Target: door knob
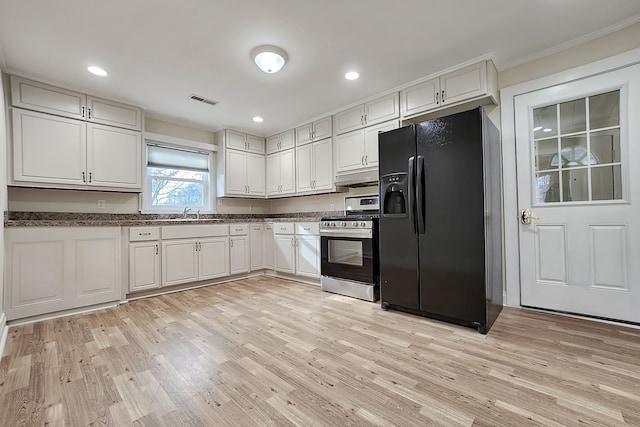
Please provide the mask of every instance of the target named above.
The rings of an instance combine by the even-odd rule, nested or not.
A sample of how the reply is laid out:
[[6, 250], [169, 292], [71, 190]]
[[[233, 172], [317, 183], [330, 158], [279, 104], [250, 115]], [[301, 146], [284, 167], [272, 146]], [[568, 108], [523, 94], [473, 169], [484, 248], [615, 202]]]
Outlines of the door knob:
[[521, 210], [520, 215], [520, 219], [521, 223], [527, 225], [531, 224], [534, 219], [536, 220], [540, 218], [534, 217], [532, 215], [532, 211], [528, 208], [526, 209]]

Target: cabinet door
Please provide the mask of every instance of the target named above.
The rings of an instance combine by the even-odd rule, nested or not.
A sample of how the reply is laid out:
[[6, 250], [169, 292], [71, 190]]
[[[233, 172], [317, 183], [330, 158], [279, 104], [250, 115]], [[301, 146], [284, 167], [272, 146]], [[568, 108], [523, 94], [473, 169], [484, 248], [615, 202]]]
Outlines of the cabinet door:
[[280, 194], [281, 169], [280, 160], [280, 153], [275, 153], [266, 156], [266, 191], [268, 196], [276, 196]]
[[295, 134], [293, 129], [291, 129], [280, 134], [280, 145], [279, 149], [283, 150], [293, 148], [295, 147]]
[[393, 93], [365, 104], [364, 117], [364, 123], [368, 126], [394, 119], [399, 118], [399, 108], [398, 93]]
[[93, 230], [90, 236], [75, 239], [75, 292], [73, 296], [74, 306], [82, 306], [116, 300], [120, 297], [120, 232], [119, 228], [109, 228]]
[[252, 271], [262, 269], [265, 267], [264, 252], [265, 247], [264, 240], [264, 229], [263, 224], [250, 224], [250, 270]]
[[364, 162], [366, 167], [378, 167], [379, 158], [378, 155], [378, 133], [384, 132], [399, 128], [399, 123], [398, 119], [393, 121], [372, 126], [365, 128], [365, 160]]
[[142, 130], [142, 112], [140, 108], [103, 99], [87, 96], [87, 120], [91, 122], [96, 123], [139, 131]]
[[308, 123], [295, 129], [296, 137], [296, 145], [300, 145], [309, 143], [313, 140], [311, 136], [313, 129], [313, 123]]
[[193, 240], [185, 240], [177, 239], [175, 240], [166, 240], [162, 242], [162, 286], [169, 286], [184, 283], [194, 282], [198, 280], [198, 261], [196, 248], [198, 243]]
[[251, 153], [247, 153], [247, 178], [248, 194], [255, 196], [266, 196], [265, 173], [265, 156]]
[[487, 90], [486, 61], [481, 62], [444, 75], [440, 77], [441, 99], [444, 105], [451, 104], [486, 94]]
[[161, 286], [160, 265], [160, 245], [159, 241], [144, 241], [146, 242], [129, 243], [129, 292], [134, 292], [149, 289], [159, 288]]
[[257, 137], [252, 135], [246, 135], [247, 151], [260, 154], [265, 154], [265, 142], [264, 138]]
[[313, 122], [313, 140], [318, 141], [332, 136], [332, 120], [331, 115], [322, 119]]
[[227, 194], [247, 194], [247, 153], [235, 150], [225, 150], [225, 168], [226, 190]]
[[85, 171], [86, 153], [86, 123], [75, 120], [39, 113], [17, 109], [13, 109], [13, 177], [15, 181], [70, 185], [84, 186], [86, 179]]
[[274, 153], [280, 150], [280, 135], [275, 135], [266, 139], [266, 153], [269, 154]]
[[198, 241], [198, 260], [199, 280], [204, 280], [228, 276], [229, 274], [229, 239], [226, 237], [212, 238], [202, 239]]
[[319, 236], [296, 236], [296, 274], [298, 275], [317, 278], [320, 277], [320, 240]]
[[365, 167], [364, 134], [364, 130], [358, 130], [345, 134], [336, 136], [336, 171], [340, 172], [356, 170]]
[[437, 108], [440, 104], [440, 78], [435, 78], [410, 87], [401, 92], [401, 107], [404, 115], [407, 116]]
[[230, 275], [247, 272], [249, 271], [249, 256], [250, 250], [247, 236], [233, 236], [229, 238], [230, 242]]
[[273, 230], [273, 224], [269, 223], [264, 224], [263, 236], [263, 240], [264, 246], [263, 245], [264, 261], [265, 267], [272, 269], [274, 268], [274, 252], [275, 246]]
[[141, 165], [142, 141], [140, 132], [93, 124], [87, 124], [87, 179], [88, 185], [133, 189], [137, 190], [141, 189], [142, 176]]
[[364, 119], [365, 114], [365, 110], [364, 105], [360, 105], [338, 113], [335, 115], [336, 125], [336, 131], [338, 135], [346, 132], [362, 128], [365, 124]]
[[322, 141], [313, 143], [313, 189], [316, 191], [330, 191], [334, 189], [333, 181], [334, 177], [333, 170], [332, 139], [327, 139]]
[[6, 233], [7, 263], [6, 261], [5, 303], [6, 315], [9, 320], [61, 310], [67, 308], [65, 304], [65, 296], [70, 290], [65, 281], [69, 276], [73, 274], [71, 262], [68, 258], [64, 236], [59, 233], [52, 229], [7, 229]]
[[231, 130], [226, 130], [226, 135], [225, 148], [231, 148], [245, 151], [247, 149], [246, 142], [246, 134], [239, 132]]
[[277, 235], [276, 233], [274, 241], [275, 254], [274, 255], [274, 270], [295, 274], [295, 240], [293, 235]]
[[288, 149], [290, 150], [283, 151], [279, 153], [280, 159], [280, 193], [283, 195], [287, 195], [294, 194], [296, 189], [295, 184], [295, 149]]
[[32, 81], [15, 76], [11, 76], [11, 102], [13, 106], [76, 119], [84, 120], [86, 117], [86, 96], [83, 94], [48, 85], [41, 83]]
[[296, 154], [295, 158], [296, 166], [296, 191], [299, 193], [308, 192], [312, 190], [313, 170], [313, 144], [308, 144], [306, 145], [296, 147]]

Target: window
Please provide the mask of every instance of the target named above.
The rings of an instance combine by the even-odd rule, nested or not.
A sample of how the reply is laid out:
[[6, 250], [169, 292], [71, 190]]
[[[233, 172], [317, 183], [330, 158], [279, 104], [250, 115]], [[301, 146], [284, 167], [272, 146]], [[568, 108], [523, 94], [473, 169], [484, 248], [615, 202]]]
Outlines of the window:
[[533, 110], [533, 129], [535, 157], [535, 183], [537, 203], [560, 203], [622, 200], [622, 169], [620, 125], [620, 90], [615, 90], [561, 103], [544, 106]]
[[211, 184], [211, 163], [212, 152], [152, 143], [147, 143], [147, 154], [146, 177], [143, 206], [143, 211], [162, 212], [182, 212], [185, 207], [209, 213], [212, 209]]

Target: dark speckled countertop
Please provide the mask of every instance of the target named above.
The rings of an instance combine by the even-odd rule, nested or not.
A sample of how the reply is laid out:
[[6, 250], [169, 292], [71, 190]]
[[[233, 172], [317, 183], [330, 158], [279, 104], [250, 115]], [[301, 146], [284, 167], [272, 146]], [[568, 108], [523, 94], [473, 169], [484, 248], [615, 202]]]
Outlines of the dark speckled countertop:
[[257, 222], [318, 222], [322, 217], [339, 215], [343, 212], [320, 212], [291, 213], [277, 214], [202, 214], [198, 220], [192, 214], [186, 219], [182, 219], [179, 215], [173, 214], [114, 214], [80, 213], [34, 212], [5, 212], [5, 227], [67, 227], [90, 226], [133, 226], [191, 224], [206, 224], [244, 222], [244, 223]]

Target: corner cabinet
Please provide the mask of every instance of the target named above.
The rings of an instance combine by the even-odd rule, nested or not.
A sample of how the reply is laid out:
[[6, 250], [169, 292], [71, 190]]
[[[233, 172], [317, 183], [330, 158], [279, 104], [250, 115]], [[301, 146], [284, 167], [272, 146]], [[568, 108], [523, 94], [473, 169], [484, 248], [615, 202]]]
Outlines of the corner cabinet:
[[226, 129], [215, 133], [215, 142], [219, 149], [217, 155], [217, 197], [249, 197], [264, 198], [266, 194], [265, 178], [266, 160], [264, 154], [265, 139]]
[[488, 60], [461, 68], [404, 89], [401, 93], [401, 110], [403, 117], [409, 117], [470, 102], [476, 101], [477, 105], [482, 105], [488, 103], [497, 103], [498, 98], [497, 81], [497, 71], [492, 61]]
[[286, 196], [295, 194], [296, 189], [295, 182], [295, 149], [289, 149], [267, 155], [266, 160], [267, 196], [271, 197]]
[[30, 227], [28, 228], [7, 228], [5, 240], [6, 264], [5, 306], [7, 319], [11, 320], [118, 301], [120, 297], [121, 280], [120, 275], [121, 262], [120, 255], [120, 227]]

